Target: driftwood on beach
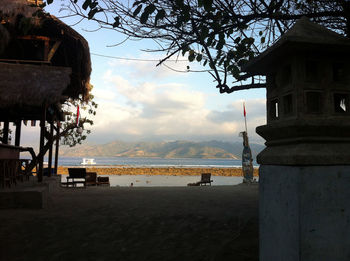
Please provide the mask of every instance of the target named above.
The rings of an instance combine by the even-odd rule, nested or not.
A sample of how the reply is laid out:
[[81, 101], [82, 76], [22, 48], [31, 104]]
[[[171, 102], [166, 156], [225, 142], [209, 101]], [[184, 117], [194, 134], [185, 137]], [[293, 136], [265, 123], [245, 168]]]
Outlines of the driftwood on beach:
[[[212, 176], [242, 176], [242, 168], [227, 168], [206, 168], [184, 167], [133, 167], [115, 166], [111, 167], [107, 166], [101, 167], [97, 166], [95, 167], [88, 167], [87, 170], [89, 172], [95, 172], [99, 175], [158, 175], [181, 176], [199, 176], [203, 173], [211, 173]], [[62, 167], [62, 166], [58, 168], [58, 174], [68, 174], [68, 167]], [[258, 176], [258, 169], [254, 169], [254, 176]]]

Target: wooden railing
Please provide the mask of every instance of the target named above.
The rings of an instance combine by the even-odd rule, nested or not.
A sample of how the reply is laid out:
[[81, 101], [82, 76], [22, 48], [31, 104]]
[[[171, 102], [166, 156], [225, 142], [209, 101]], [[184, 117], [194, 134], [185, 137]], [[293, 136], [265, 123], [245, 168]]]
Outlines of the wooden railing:
[[9, 188], [18, 184], [16, 183], [19, 181], [23, 182], [25, 180], [29, 180], [29, 174], [25, 172], [24, 166], [21, 165], [25, 162], [25, 160], [17, 159], [0, 159], [0, 188]]

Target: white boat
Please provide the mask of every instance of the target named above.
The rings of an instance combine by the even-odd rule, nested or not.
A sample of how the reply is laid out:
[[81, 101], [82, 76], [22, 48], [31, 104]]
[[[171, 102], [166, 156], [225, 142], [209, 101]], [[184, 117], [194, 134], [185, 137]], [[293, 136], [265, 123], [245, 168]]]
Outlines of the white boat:
[[83, 158], [83, 162], [81, 162], [81, 165], [95, 165], [96, 163], [93, 158]]

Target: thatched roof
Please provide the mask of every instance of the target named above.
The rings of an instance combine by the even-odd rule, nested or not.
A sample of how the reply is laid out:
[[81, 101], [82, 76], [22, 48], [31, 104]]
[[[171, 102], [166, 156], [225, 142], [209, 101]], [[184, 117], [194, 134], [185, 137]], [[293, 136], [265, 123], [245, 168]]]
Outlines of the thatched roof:
[[[61, 102], [61, 94], [62, 92], [70, 82], [71, 69], [68, 67], [61, 67], [42, 65], [41, 66], [26, 64], [0, 63], [0, 109], [12, 107], [15, 103], [16, 107], [31, 106], [41, 107], [44, 101], [45, 104], [55, 104]], [[13, 76], [14, 72], [16, 72], [17, 80], [9, 80], [8, 74]]]
[[30, 2], [26, 0], [0, 0], [0, 5], [1, 7], [0, 12], [1, 16], [6, 16], [7, 18], [10, 22], [14, 22], [15, 20], [17, 15], [20, 14], [26, 17], [31, 17], [34, 12], [38, 10], [38, 7], [34, 7], [31, 2]]
[[[71, 98], [77, 98], [81, 96], [87, 98], [91, 87], [89, 82], [91, 71], [91, 65], [89, 47], [87, 41], [78, 33], [70, 27], [55, 17], [46, 13], [38, 7], [29, 6], [26, 0], [0, 0], [0, 20], [2, 24], [2, 29], [7, 29], [0, 31], [0, 36], [7, 30], [10, 37], [10, 41], [5, 41], [5, 37], [0, 39], [0, 59], [29, 60], [43, 60], [42, 52], [43, 48], [43, 43], [19, 39], [19, 36], [28, 35], [45, 36], [50, 38], [50, 48], [54, 45], [55, 41], [62, 41], [51, 61], [52, 65], [57, 66], [70, 67], [72, 71], [70, 83], [62, 94]], [[36, 12], [36, 16], [32, 17], [33, 12]], [[3, 46], [3, 52], [1, 52], [1, 46]]]
[[74, 98], [81, 94], [86, 98], [91, 88], [90, 82], [91, 66], [90, 52], [88, 42], [78, 33], [70, 27], [52, 15], [47, 15], [42, 20], [42, 24], [40, 28], [36, 28], [35, 33], [50, 37], [58, 39], [62, 41], [61, 45], [52, 60], [52, 64], [58, 66], [66, 66], [72, 68], [71, 84], [68, 87], [64, 94]]

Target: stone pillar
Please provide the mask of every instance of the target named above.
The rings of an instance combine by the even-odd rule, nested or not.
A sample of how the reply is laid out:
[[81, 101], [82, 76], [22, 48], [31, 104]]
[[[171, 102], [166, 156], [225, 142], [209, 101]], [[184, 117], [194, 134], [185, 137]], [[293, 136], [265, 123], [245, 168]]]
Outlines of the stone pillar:
[[[282, 260], [295, 261], [308, 261], [331, 260], [343, 261], [350, 260], [350, 146], [350, 117], [346, 114], [333, 112], [327, 115], [327, 113], [317, 114], [318, 118], [310, 118], [308, 114], [300, 114], [297, 120], [281, 118], [266, 125], [257, 127], [256, 132], [266, 140], [266, 148], [258, 155], [257, 160], [260, 165], [259, 210], [260, 261]], [[324, 105], [324, 111], [331, 111], [333, 107]]]
[[326, 261], [330, 260], [345, 261], [350, 260], [350, 39], [338, 34], [310, 21], [306, 18], [301, 18], [277, 42], [245, 66], [245, 70], [252, 75], [265, 75], [267, 92], [267, 125], [257, 127], [256, 132], [266, 140], [266, 147], [257, 157], [257, 161], [260, 165], [259, 192], [259, 221], [260, 261]]

